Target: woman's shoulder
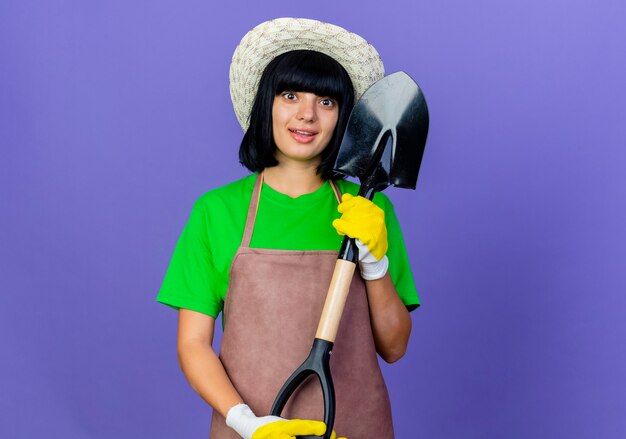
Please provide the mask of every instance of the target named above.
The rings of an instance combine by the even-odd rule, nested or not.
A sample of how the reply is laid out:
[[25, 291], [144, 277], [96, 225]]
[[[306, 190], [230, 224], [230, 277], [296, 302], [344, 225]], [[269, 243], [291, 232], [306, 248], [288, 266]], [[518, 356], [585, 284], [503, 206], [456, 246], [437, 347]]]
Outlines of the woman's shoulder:
[[251, 174], [240, 179], [210, 190], [202, 194], [197, 200], [195, 204], [204, 208], [211, 207], [220, 207], [238, 205], [242, 203], [248, 203], [253, 189], [256, 178], [256, 174]]

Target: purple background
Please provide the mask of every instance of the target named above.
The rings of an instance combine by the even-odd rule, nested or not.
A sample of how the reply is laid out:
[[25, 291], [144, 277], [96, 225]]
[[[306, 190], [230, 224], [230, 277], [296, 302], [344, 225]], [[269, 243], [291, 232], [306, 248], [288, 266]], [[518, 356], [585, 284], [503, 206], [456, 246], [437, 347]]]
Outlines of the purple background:
[[337, 23], [366, 37], [379, 50], [388, 71], [407, 70], [425, 90], [431, 113], [431, 130], [417, 191], [388, 190], [403, 226], [423, 307], [412, 314], [414, 325], [409, 351], [399, 363], [383, 366], [390, 389], [398, 438], [626, 438], [626, 324], [624, 316], [626, 285], [626, 110], [626, 41], [624, 1], [608, 0], [593, 4], [580, 0], [389, 2], [341, 1], [244, 3], [199, 1], [37, 1], [3, 0], [0, 4], [0, 335], [0, 438], [206, 438], [211, 411], [190, 389], [178, 367], [175, 347], [176, 313], [154, 301], [177, 239], [195, 199], [205, 191], [245, 175], [236, 153], [241, 136], [228, 95], [228, 68], [233, 49], [246, 31], [267, 18], [302, 15]]

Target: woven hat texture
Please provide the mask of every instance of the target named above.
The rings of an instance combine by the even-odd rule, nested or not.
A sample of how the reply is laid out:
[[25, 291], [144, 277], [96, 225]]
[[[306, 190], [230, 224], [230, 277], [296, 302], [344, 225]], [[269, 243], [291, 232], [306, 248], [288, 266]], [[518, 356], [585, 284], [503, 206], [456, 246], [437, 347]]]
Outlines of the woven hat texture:
[[243, 130], [247, 129], [251, 110], [258, 88], [261, 76], [268, 63], [279, 55], [294, 50], [314, 50], [325, 54], [333, 58], [343, 66], [351, 78], [355, 93], [355, 100], [359, 98], [369, 86], [384, 76], [384, 68], [377, 50], [361, 37], [338, 26], [314, 20], [301, 18], [279, 18], [262, 23], [251, 30], [245, 35], [234, 52], [230, 68], [230, 93], [236, 115]]

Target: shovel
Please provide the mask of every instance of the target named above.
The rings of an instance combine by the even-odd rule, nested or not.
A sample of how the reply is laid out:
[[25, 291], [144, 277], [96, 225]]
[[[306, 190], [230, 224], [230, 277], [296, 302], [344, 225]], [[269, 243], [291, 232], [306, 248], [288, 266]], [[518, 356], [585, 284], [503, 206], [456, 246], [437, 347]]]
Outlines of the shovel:
[[[358, 195], [372, 200], [376, 192], [382, 191], [390, 185], [405, 188], [415, 189], [428, 131], [429, 117], [425, 99], [418, 85], [404, 72], [397, 72], [378, 81], [367, 90], [352, 110], [334, 168], [340, 174], [358, 178], [361, 184]], [[330, 357], [349, 289], [358, 259], [358, 249], [353, 239], [346, 236], [343, 241], [310, 354], [288, 379], [279, 392], [270, 411], [271, 415], [279, 416], [291, 395], [311, 375], [316, 375], [321, 383], [324, 402], [324, 421], [328, 428], [323, 436], [298, 436], [302, 439], [330, 439], [335, 417], [335, 395], [330, 369]]]

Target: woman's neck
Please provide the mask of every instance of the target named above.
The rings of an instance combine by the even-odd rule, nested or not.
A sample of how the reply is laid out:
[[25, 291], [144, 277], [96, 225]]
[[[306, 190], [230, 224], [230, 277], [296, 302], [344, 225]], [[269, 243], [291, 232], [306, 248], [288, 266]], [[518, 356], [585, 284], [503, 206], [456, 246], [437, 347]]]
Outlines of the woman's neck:
[[278, 165], [264, 169], [264, 180], [272, 189], [289, 196], [293, 198], [316, 191], [324, 182], [317, 173], [317, 165], [296, 166], [278, 163]]

